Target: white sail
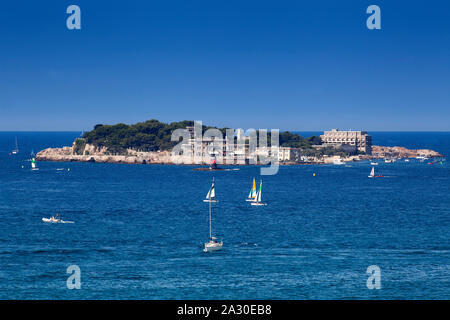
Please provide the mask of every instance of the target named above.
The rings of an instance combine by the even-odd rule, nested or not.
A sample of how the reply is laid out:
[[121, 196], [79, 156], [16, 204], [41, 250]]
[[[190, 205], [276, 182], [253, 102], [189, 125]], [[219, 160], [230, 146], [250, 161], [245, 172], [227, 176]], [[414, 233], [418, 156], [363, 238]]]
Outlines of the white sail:
[[253, 179], [253, 182], [251, 190], [250, 190], [248, 198], [253, 200], [255, 199], [257, 194], [256, 189], [255, 179]]
[[369, 177], [374, 177], [375, 175], [375, 169], [373, 166], [372, 169], [370, 173]]
[[267, 204], [263, 203], [262, 202], [262, 180], [260, 183], [260, 186], [255, 199], [251, 201], [251, 205], [254, 206], [263, 206]]
[[211, 187], [208, 192], [206, 196], [206, 199], [202, 201], [204, 202], [218, 202], [215, 198], [215, 190], [214, 179], [211, 186]]
[[215, 192], [214, 183], [213, 183], [206, 196], [206, 199], [209, 200], [214, 200], [215, 198]]
[[262, 182], [261, 180], [260, 186], [259, 193], [258, 191], [257, 198], [257, 202], [261, 202], [262, 190]]
[[211, 207], [212, 202], [217, 202], [214, 199], [215, 195], [214, 178], [212, 184], [212, 185], [207, 195], [207, 200], [203, 200], [209, 202], [209, 240], [208, 242], [204, 244], [204, 248], [203, 251], [206, 252], [211, 252], [216, 251], [221, 249], [223, 245], [222, 241], [218, 242], [217, 238], [213, 236], [212, 227], [212, 205]]

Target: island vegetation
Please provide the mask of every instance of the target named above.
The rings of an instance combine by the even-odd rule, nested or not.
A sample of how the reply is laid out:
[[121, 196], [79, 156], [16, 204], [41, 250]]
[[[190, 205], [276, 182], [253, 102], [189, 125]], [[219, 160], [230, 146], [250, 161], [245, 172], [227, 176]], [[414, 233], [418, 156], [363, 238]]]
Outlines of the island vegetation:
[[[171, 141], [171, 136], [174, 130], [181, 129], [194, 125], [194, 121], [187, 120], [178, 122], [166, 123], [153, 119], [147, 121], [129, 125], [121, 123], [113, 125], [109, 125], [97, 124], [92, 131], [87, 132], [80, 138], [75, 141], [74, 150], [76, 154], [82, 153], [86, 144], [92, 145], [99, 148], [105, 147], [110, 154], [120, 154], [125, 153], [127, 149], [132, 149], [138, 151], [146, 152], [171, 150], [179, 141]], [[313, 136], [305, 138], [295, 133], [288, 131], [284, 131], [279, 133], [279, 138], [280, 146], [302, 149], [305, 155], [310, 156], [333, 155], [342, 154], [343, 156], [348, 154], [342, 150], [331, 147], [321, 148], [315, 148], [312, 146], [322, 144], [320, 136]], [[218, 128], [210, 126], [202, 126], [203, 132], [211, 128], [219, 129], [225, 137], [226, 128]], [[268, 142], [270, 145], [270, 131], [268, 134]]]

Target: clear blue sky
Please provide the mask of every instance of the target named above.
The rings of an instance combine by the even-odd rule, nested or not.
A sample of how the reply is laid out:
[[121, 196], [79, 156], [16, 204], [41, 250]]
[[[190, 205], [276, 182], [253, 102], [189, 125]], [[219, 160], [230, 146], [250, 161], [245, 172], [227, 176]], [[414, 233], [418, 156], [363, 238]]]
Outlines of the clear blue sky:
[[[450, 1], [299, 1], [265, 0], [103, 1], [60, 0], [48, 1], [20, 1], [4, 0], [0, 8], [0, 130], [90, 130], [94, 124], [133, 123], [153, 118], [168, 122], [182, 120], [200, 120], [211, 125], [248, 128], [279, 128], [283, 130], [322, 130], [330, 128], [380, 130], [450, 130]], [[66, 7], [71, 4], [80, 5], [82, 14], [82, 30], [72, 32], [66, 28]], [[382, 30], [366, 29], [366, 7], [374, 3], [381, 7]]]

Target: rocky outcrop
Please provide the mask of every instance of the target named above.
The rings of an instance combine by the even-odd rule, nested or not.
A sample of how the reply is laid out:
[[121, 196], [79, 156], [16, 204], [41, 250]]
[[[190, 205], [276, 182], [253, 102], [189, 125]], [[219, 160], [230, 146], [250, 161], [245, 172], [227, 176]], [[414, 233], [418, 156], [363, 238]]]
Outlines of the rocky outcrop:
[[100, 149], [90, 145], [86, 145], [84, 149], [80, 153], [80, 150], [75, 150], [74, 146], [70, 147], [56, 148], [50, 148], [40, 151], [36, 156], [36, 160], [41, 161], [47, 161], [70, 162], [76, 161], [83, 162], [112, 163], [141, 164], [172, 164], [170, 151], [145, 152], [127, 151], [127, 153], [123, 155], [114, 155], [108, 154], [107, 148], [100, 148]]
[[427, 149], [420, 149], [414, 150], [396, 146], [394, 147], [376, 146], [372, 146], [372, 157], [375, 158], [414, 158], [420, 156], [425, 156], [430, 158], [437, 157], [442, 157], [444, 156], [435, 151]]
[[[131, 149], [126, 150], [125, 154], [116, 155], [110, 154], [106, 147], [99, 148], [88, 144], [77, 145], [75, 141], [72, 147], [54, 148], [50, 148], [40, 151], [36, 156], [36, 160], [41, 161], [74, 162], [73, 161], [85, 162], [108, 163], [141, 164], [193, 164], [192, 159], [181, 156], [172, 157], [170, 151], [141, 152]], [[355, 161], [378, 158], [414, 158], [418, 156], [435, 157], [444, 157], [436, 151], [426, 149], [410, 150], [403, 147], [394, 147], [372, 146], [372, 155], [365, 155], [351, 156], [342, 160], [347, 161]], [[311, 163], [332, 163], [334, 159], [340, 157], [325, 157], [322, 159], [317, 159], [311, 160]], [[203, 160], [203, 164], [208, 163]]]

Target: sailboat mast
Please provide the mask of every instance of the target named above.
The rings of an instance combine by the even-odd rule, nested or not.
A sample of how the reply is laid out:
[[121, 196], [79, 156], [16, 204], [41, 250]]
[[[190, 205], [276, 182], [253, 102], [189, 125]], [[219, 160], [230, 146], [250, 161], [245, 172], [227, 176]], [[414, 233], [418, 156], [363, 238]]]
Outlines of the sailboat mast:
[[209, 236], [211, 240], [212, 237], [212, 220], [211, 203], [211, 198], [210, 196], [209, 203]]

